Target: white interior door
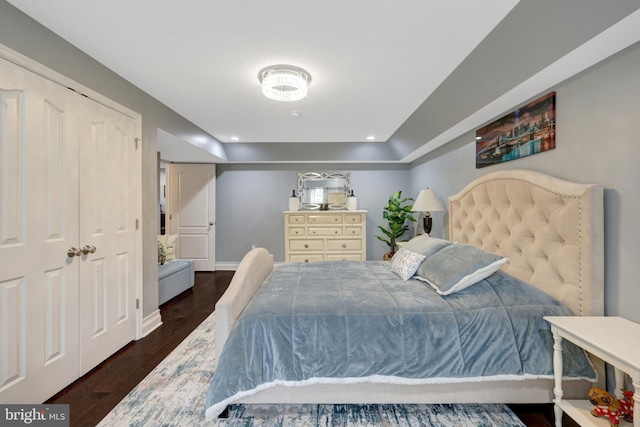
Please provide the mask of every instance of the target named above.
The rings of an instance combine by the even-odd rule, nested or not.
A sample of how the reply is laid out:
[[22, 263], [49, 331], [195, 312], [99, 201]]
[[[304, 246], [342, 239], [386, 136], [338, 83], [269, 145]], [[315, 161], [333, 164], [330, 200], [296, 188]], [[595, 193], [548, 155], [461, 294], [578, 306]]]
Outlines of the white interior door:
[[178, 234], [177, 258], [195, 259], [195, 270], [200, 271], [215, 271], [215, 164], [181, 164], [175, 163], [169, 165], [169, 188], [170, 200], [168, 205], [169, 225], [170, 234]]
[[74, 120], [69, 111], [74, 109], [77, 95], [0, 58], [0, 348], [0, 403], [39, 403], [78, 378], [78, 281], [80, 258], [68, 257], [67, 250], [78, 243], [78, 141]]
[[137, 267], [135, 216], [140, 190], [139, 181], [133, 178], [139, 171], [139, 161], [134, 159], [136, 124], [134, 120], [0, 58], [0, 403], [41, 403], [135, 338]]
[[81, 374], [85, 373], [135, 338], [136, 324], [136, 262], [135, 199], [140, 196], [135, 187], [135, 121], [111, 109], [90, 100], [85, 100], [79, 118], [80, 138], [82, 145], [80, 152], [80, 204], [80, 232], [79, 245], [86, 253], [80, 266], [80, 306]]

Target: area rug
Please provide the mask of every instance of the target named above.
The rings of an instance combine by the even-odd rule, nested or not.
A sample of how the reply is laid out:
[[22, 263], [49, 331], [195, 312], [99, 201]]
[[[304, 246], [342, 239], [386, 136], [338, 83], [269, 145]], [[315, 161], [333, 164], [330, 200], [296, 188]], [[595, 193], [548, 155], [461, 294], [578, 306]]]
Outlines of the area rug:
[[204, 418], [205, 395], [215, 369], [214, 333], [215, 317], [213, 313], [200, 325], [100, 422], [98, 426], [181, 426], [236, 427], [264, 427], [375, 426], [394, 427], [398, 426], [497, 427], [521, 427], [525, 426], [506, 405], [481, 404], [449, 405], [231, 405], [228, 418], [207, 422]]

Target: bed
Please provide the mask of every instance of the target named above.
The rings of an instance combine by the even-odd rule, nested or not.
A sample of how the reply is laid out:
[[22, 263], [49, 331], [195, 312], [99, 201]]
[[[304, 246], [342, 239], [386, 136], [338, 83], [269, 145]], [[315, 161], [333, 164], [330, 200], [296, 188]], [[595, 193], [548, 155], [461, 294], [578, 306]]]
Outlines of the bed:
[[[239, 325], [234, 332], [236, 323], [262, 317], [253, 308], [261, 303], [269, 311], [285, 313], [293, 306], [280, 291], [292, 277], [310, 269], [321, 279], [332, 277], [325, 269], [339, 270], [349, 263], [348, 277], [339, 280], [355, 283], [354, 305], [346, 311], [368, 310], [371, 306], [382, 307], [384, 298], [411, 306], [410, 294], [420, 301], [428, 297], [431, 305], [425, 312], [442, 312], [454, 319], [449, 310], [463, 295], [476, 295], [470, 300], [517, 300], [524, 295], [541, 298], [546, 310], [562, 310], [577, 316], [603, 315], [603, 187], [598, 185], [572, 183], [531, 171], [516, 170], [490, 173], [475, 180], [449, 199], [448, 225], [450, 248], [475, 248], [509, 261], [500, 263], [501, 270], [449, 295], [438, 295], [429, 285], [413, 279], [391, 283], [388, 262], [374, 261], [312, 265], [285, 264], [273, 270], [273, 257], [263, 248], [252, 249], [243, 259], [228, 289], [216, 305], [216, 347], [219, 370], [232, 372], [238, 377], [225, 380], [215, 377], [207, 397], [206, 417], [213, 420], [230, 403], [546, 403], [553, 400], [553, 374], [547, 371], [552, 360], [530, 353], [549, 340], [548, 327], [540, 316], [523, 329], [534, 329], [537, 336], [531, 335], [515, 348], [527, 348], [512, 365], [536, 364], [544, 358], [545, 374], [531, 375], [526, 371], [511, 373], [452, 370], [450, 363], [439, 363], [449, 371], [437, 372], [429, 379], [430, 363], [415, 367], [416, 354], [424, 356], [424, 347], [408, 359], [411, 366], [402, 369], [418, 372], [400, 380], [390, 369], [397, 359], [381, 353], [382, 362], [373, 357], [377, 345], [364, 349], [372, 353], [370, 366], [352, 376], [363, 375], [364, 379], [351, 377], [349, 368], [345, 368], [349, 379], [337, 381], [330, 374], [320, 378], [314, 373], [329, 366], [318, 354], [320, 345], [314, 338], [302, 358], [307, 378], [290, 382], [290, 371], [299, 370], [299, 366], [270, 368], [260, 361], [266, 353], [289, 357], [285, 350], [273, 350], [270, 343], [261, 342], [263, 325], [257, 333]], [[580, 364], [574, 376], [563, 382], [564, 398], [584, 396], [596, 377], [585, 372], [594, 369], [601, 385], [604, 377], [603, 362], [590, 358], [588, 369]], [[330, 336], [338, 329], [333, 321], [345, 313], [339, 307], [337, 312], [311, 325], [294, 341], [300, 344], [309, 331]], [[398, 345], [393, 332], [384, 332], [384, 325], [368, 323], [360, 327], [363, 335], [368, 329], [376, 331], [375, 338], [386, 337], [392, 347]], [[400, 328], [406, 341], [417, 341], [416, 336], [431, 337], [430, 327], [420, 327], [417, 334], [406, 321]], [[331, 282], [325, 279], [326, 292], [297, 300], [307, 302], [305, 310], [317, 310], [316, 301], [331, 298]], [[500, 321], [501, 329], [481, 328], [489, 342], [520, 315], [515, 310], [512, 318]], [[242, 385], [234, 392], [216, 397], [222, 383], [241, 383], [249, 378], [250, 386]], [[442, 337], [432, 339], [430, 348], [447, 349], [451, 342]], [[282, 372], [268, 372], [269, 381], [252, 383], [252, 376], [275, 370]], [[524, 287], [513, 292], [501, 284], [505, 278]], [[379, 284], [380, 289], [371, 289], [363, 284], [365, 275]], [[248, 359], [258, 359], [257, 366], [245, 368]], [[377, 314], [394, 328], [394, 318]], [[367, 347], [370, 338], [350, 347]], [[342, 354], [344, 349], [330, 346], [335, 354]], [[451, 358], [446, 352], [438, 354], [439, 360]], [[424, 260], [421, 267], [436, 258], [434, 254]], [[358, 337], [359, 329], [352, 329], [351, 338]], [[484, 366], [495, 366], [490, 360], [484, 360]], [[247, 346], [240, 350], [235, 345], [240, 342]], [[491, 297], [482, 296], [486, 287]], [[400, 287], [405, 293], [393, 294]], [[274, 329], [285, 331], [278, 323]], [[308, 289], [318, 288], [311, 282]], [[514, 310], [502, 308], [499, 313]], [[291, 331], [284, 332], [286, 340]]]

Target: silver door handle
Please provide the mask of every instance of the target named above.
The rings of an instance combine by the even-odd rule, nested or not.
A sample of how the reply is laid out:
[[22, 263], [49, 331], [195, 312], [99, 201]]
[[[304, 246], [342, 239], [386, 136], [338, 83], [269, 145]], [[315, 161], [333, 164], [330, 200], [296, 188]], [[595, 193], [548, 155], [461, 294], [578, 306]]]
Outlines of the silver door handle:
[[86, 245], [82, 248], [82, 252], [85, 256], [86, 255], [90, 253], [95, 253], [96, 251], [96, 250], [95, 246]]
[[211, 220], [209, 223], [209, 226], [213, 226], [214, 224], [213, 220], [212, 222]]
[[74, 247], [70, 247], [68, 250], [67, 255], [71, 258], [75, 256], [80, 256], [83, 254], [82, 250], [79, 249]]

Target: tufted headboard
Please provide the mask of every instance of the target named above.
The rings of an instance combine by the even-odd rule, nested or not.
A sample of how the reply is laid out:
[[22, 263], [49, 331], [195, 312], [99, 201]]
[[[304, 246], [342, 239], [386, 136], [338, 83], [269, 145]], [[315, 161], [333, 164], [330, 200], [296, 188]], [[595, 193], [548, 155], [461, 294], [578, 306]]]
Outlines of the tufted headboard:
[[599, 185], [571, 183], [537, 172], [522, 170], [491, 172], [473, 181], [457, 194], [449, 198], [449, 238], [453, 241], [474, 245], [510, 258], [510, 262], [502, 268], [506, 272], [536, 286], [565, 304], [576, 316], [604, 315], [604, 256], [603, 217], [603, 187]]

